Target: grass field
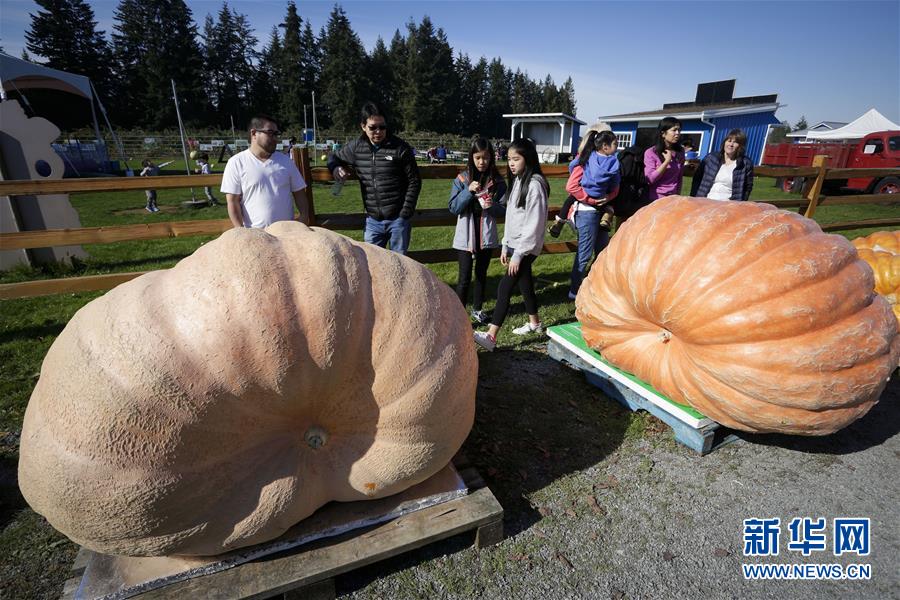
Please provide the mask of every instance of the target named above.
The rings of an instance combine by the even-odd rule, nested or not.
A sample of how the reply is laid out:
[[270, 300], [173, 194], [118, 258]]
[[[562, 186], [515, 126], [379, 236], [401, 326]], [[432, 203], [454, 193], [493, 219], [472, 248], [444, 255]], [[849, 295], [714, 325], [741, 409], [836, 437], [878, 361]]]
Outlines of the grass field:
[[[55, 531], [27, 507], [18, 491], [15, 475], [18, 458], [18, 438], [27, 401], [36, 382], [45, 353], [74, 313], [101, 292], [0, 301], [0, 507], [0, 556], [4, 556], [0, 577], [12, 597], [32, 597], [58, 594], [67, 567], [74, 555], [75, 546]], [[212, 237], [193, 237], [84, 246], [90, 258], [70, 268], [17, 269], [0, 275], [0, 284], [36, 279], [170, 268]], [[180, 203], [191, 198], [190, 190], [159, 190], [160, 213], [150, 214], [144, 210], [145, 199], [143, 191], [79, 194], [70, 197], [84, 227], [108, 226], [165, 221], [227, 218], [224, 206], [193, 209], [182, 207]], [[535, 264], [538, 297], [542, 319], [548, 326], [574, 319], [574, 306], [566, 297], [572, 254], [541, 256]], [[362, 212], [362, 205], [358, 185], [346, 185], [340, 198], [331, 197], [329, 185], [314, 184], [316, 212]], [[815, 218], [821, 223], [893, 216], [896, 207], [858, 206], [848, 207], [822, 207]], [[508, 331], [525, 321], [520, 299], [515, 297], [511, 314], [500, 337], [500, 347], [515, 347], [528, 352], [543, 340], [537, 334], [515, 339]], [[453, 227], [416, 228], [414, 223], [411, 250], [449, 248], [453, 237]], [[419, 208], [446, 208], [450, 181], [426, 179], [419, 203]], [[770, 179], [758, 179], [752, 200], [779, 199], [790, 197], [773, 186]], [[616, 411], [622, 430], [642, 431], [647, 418]], [[499, 261], [491, 263], [486, 309], [490, 310], [501, 273]], [[444, 281], [452, 286], [456, 280], [456, 263], [428, 265]], [[564, 198], [563, 179], [552, 179], [550, 205], [560, 206]], [[482, 422], [473, 435], [489, 437]], [[871, 232], [860, 230], [843, 232], [851, 238]], [[346, 235], [361, 241], [362, 231], [347, 231]], [[567, 230], [560, 239], [573, 239]], [[198, 188], [195, 195], [202, 197], [204, 192]], [[514, 466], [516, 456], [508, 459]], [[689, 190], [689, 178], [683, 188]]]

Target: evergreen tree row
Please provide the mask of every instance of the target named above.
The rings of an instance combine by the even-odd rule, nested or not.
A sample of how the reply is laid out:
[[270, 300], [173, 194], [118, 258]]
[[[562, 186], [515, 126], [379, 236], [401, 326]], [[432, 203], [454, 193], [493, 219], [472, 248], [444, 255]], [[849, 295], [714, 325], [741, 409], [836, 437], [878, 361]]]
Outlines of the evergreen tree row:
[[272, 30], [261, 51], [249, 19], [223, 3], [215, 18], [208, 14], [200, 31], [194, 22], [192, 12], [183, 0], [120, 0], [114, 14], [114, 30], [109, 41], [98, 27], [91, 7], [83, 0], [34, 0], [43, 9], [32, 15], [31, 26], [25, 35], [28, 52], [45, 59], [47, 66], [91, 77], [116, 126], [162, 129], [176, 126], [171, 81], [175, 82], [183, 119], [191, 126], [229, 127], [232, 121], [241, 130], [252, 113], [267, 112], [283, 120], [283, 128], [294, 132], [312, 121], [312, 96], [315, 91], [318, 127], [356, 131], [358, 110], [367, 98], [386, 106], [397, 130], [503, 137], [510, 127], [503, 113], [550, 112], [576, 113], [572, 78], [557, 86], [549, 75], [541, 82], [518, 69], [514, 72], [499, 60], [454, 53], [444, 31], [425, 16], [420, 23], [407, 22], [404, 33], [396, 29], [388, 45], [380, 36], [371, 53], [367, 53], [341, 6], [334, 6], [326, 25], [315, 34], [309, 21], [301, 17], [294, 1], [288, 2], [284, 21]]

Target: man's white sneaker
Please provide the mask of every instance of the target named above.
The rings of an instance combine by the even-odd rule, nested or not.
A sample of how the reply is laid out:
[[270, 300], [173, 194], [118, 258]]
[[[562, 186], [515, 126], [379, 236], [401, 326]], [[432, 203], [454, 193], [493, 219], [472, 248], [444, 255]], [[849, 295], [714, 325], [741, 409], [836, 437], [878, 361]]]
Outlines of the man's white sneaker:
[[542, 333], [543, 329], [542, 324], [533, 325], [529, 322], [526, 322], [523, 326], [513, 329], [513, 333], [517, 335], [526, 335], [532, 333]]
[[496, 346], [496, 339], [491, 336], [488, 332], [484, 332], [474, 331], [474, 339], [476, 343], [485, 349], [489, 351], [493, 351]]

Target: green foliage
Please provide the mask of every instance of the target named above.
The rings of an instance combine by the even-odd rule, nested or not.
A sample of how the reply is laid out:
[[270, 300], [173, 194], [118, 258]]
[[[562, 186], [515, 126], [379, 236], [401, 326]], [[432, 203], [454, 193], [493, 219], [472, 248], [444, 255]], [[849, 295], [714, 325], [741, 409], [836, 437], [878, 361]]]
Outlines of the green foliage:
[[801, 116], [801, 117], [798, 121], [794, 126], [793, 131], [799, 131], [808, 129], [808, 124], [805, 118], [805, 116]]
[[198, 33], [189, 8], [182, 0], [122, 0], [114, 13], [115, 21], [113, 39], [114, 50], [120, 71], [123, 75], [123, 93], [118, 102], [117, 123], [138, 124], [161, 129], [177, 122], [172, 93], [171, 81], [175, 82], [185, 122], [197, 122], [208, 112], [203, 86], [203, 61], [198, 40]]
[[229, 115], [237, 122], [242, 124], [249, 119], [248, 108], [253, 103], [252, 86], [255, 67], [253, 63], [258, 61], [259, 57], [255, 49], [258, 40], [253, 34], [247, 16], [232, 11], [223, 3], [216, 22], [207, 14], [202, 37], [205, 61], [203, 67], [205, 90], [208, 102], [214, 107], [215, 125], [228, 126], [230, 122]]
[[341, 7], [336, 5], [331, 12], [322, 40], [322, 69], [320, 89], [323, 106], [319, 120], [320, 126], [326, 126], [330, 123], [337, 127], [347, 130], [352, 130], [357, 126], [359, 110], [365, 100], [371, 84], [367, 73], [368, 59], [364, 48], [357, 34], [352, 30], [349, 20]]
[[[100, 93], [107, 97], [114, 93], [115, 87], [110, 66], [112, 54], [103, 32], [96, 29], [97, 24], [92, 8], [82, 0], [36, 0], [36, 4], [43, 9], [32, 15], [32, 21], [25, 35], [27, 50], [46, 60], [46, 66], [89, 77]], [[28, 61], [27, 54], [23, 52], [23, 59]]]

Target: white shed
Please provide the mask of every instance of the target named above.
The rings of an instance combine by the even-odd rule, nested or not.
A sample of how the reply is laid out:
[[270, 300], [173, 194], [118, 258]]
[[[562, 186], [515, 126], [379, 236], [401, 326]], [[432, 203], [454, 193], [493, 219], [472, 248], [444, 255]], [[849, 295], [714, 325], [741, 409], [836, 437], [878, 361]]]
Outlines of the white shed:
[[550, 163], [556, 162], [562, 155], [573, 155], [577, 150], [577, 145], [580, 139], [580, 126], [587, 124], [570, 115], [563, 113], [526, 113], [524, 114], [504, 114], [503, 117], [512, 120], [510, 141], [519, 138], [529, 138], [535, 142], [537, 151], [541, 162]]

